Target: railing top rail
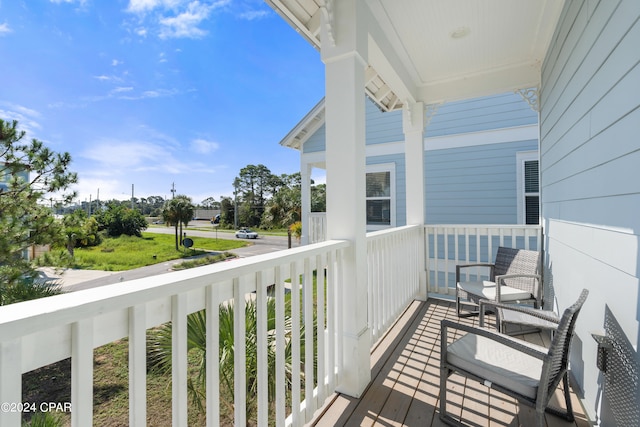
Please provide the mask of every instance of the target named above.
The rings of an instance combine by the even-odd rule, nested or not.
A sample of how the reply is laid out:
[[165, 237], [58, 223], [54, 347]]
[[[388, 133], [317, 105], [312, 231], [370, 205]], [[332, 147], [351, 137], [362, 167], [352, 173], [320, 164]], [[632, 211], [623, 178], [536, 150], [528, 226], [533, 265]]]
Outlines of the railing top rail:
[[366, 236], [368, 240], [380, 238], [384, 238], [386, 236], [404, 232], [409, 230], [418, 229], [422, 228], [422, 225], [405, 225], [407, 226], [395, 227], [366, 233]]
[[471, 228], [474, 229], [476, 228], [481, 229], [498, 229], [502, 228], [513, 229], [541, 229], [540, 225], [511, 224], [425, 224], [425, 228], [434, 228], [467, 229]]
[[7, 341], [54, 326], [66, 324], [116, 310], [134, 306], [200, 288], [215, 282], [222, 282], [308, 257], [318, 255], [330, 250], [344, 249], [351, 244], [347, 240], [332, 240], [267, 254], [253, 256], [249, 258], [238, 259], [231, 262], [218, 263], [193, 269], [178, 271], [80, 291], [0, 307], [0, 341]]

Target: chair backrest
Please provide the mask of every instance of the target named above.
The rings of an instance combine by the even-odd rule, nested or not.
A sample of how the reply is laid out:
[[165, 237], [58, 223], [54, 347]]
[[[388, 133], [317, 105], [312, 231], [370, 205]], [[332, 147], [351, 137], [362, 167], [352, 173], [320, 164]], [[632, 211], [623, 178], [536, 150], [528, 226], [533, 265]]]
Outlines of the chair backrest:
[[[503, 247], [499, 247], [496, 255], [494, 275], [519, 274], [539, 274], [540, 260], [540, 252], [531, 250], [518, 249]], [[539, 300], [541, 290], [539, 281], [531, 278], [514, 278], [505, 280], [505, 284], [511, 287], [524, 290], [533, 290], [532, 294]]]
[[548, 396], [552, 395], [555, 389], [561, 380], [568, 367], [569, 359], [569, 352], [577, 318], [582, 307], [587, 298], [589, 292], [587, 289], [583, 289], [577, 301], [565, 310], [562, 316], [558, 327], [554, 334], [547, 356], [545, 357], [539, 391], [539, 398], [541, 392]]

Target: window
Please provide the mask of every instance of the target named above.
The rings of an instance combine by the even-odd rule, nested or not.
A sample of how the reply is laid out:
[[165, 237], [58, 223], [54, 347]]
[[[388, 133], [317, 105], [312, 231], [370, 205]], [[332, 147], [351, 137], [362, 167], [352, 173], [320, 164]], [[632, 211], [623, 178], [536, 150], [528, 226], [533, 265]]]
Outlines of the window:
[[518, 165], [518, 222], [523, 224], [534, 225], [539, 224], [540, 213], [539, 186], [539, 162], [537, 158], [538, 154], [536, 150], [535, 152], [527, 152], [517, 153]]
[[395, 226], [395, 215], [394, 184], [394, 180], [393, 165], [375, 165], [367, 168], [366, 181], [366, 204], [367, 228], [373, 230]]

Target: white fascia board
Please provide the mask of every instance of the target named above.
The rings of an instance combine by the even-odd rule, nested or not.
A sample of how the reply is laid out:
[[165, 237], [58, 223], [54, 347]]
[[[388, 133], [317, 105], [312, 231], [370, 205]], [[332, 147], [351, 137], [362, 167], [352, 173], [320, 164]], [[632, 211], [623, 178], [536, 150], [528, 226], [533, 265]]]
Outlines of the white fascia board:
[[396, 95], [404, 102], [417, 102], [418, 98], [418, 88], [415, 82], [419, 82], [419, 75], [416, 70], [411, 68], [412, 61], [408, 57], [400, 39], [395, 32], [387, 31], [393, 27], [379, 0], [369, 1], [370, 16], [368, 18], [369, 46], [369, 63], [389, 86]]
[[[324, 122], [324, 118], [325, 98], [323, 97], [303, 118], [280, 142], [279, 144], [283, 146], [301, 150], [304, 143]], [[301, 134], [303, 130], [305, 133]]]
[[265, 0], [265, 2], [295, 30], [305, 38], [316, 50], [320, 50], [320, 41], [316, 34], [303, 23], [295, 14], [291, 9], [280, 0]]
[[540, 63], [536, 61], [532, 63], [525, 63], [496, 69], [480, 71], [473, 75], [456, 76], [443, 80], [426, 83], [419, 88], [420, 98], [425, 104], [445, 102], [481, 97], [493, 94], [540, 86], [541, 78], [541, 70]]

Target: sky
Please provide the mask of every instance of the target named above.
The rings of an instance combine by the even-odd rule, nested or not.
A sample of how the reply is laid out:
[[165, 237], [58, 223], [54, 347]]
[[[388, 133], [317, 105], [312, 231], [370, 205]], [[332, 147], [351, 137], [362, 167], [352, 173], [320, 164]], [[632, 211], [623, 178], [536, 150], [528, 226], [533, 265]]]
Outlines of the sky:
[[233, 180], [244, 166], [263, 164], [277, 175], [299, 172], [299, 153], [278, 143], [324, 95], [324, 67], [316, 50], [261, 0], [0, 0], [0, 119], [18, 120], [20, 128], [56, 152], [69, 152], [73, 160], [70, 169], [78, 174], [77, 201], [120, 199], [134, 197], [160, 196], [170, 199], [174, 187], [177, 194], [188, 194], [196, 204], [211, 196], [216, 200], [233, 194]]

